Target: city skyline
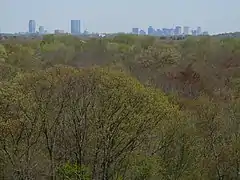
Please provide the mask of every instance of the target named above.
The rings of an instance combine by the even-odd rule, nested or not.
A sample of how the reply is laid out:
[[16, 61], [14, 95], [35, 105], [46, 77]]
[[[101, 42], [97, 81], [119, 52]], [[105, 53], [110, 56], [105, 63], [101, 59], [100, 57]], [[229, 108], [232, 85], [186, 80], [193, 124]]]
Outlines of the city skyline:
[[1, 4], [0, 19], [0, 28], [2, 32], [26, 32], [28, 28], [25, 23], [34, 18], [38, 25], [43, 25], [49, 32], [53, 32], [56, 29], [62, 29], [69, 32], [71, 19], [80, 19], [82, 24], [82, 30], [87, 29], [92, 32], [130, 32], [132, 27], [142, 27], [146, 28], [150, 25], [157, 27], [171, 27], [176, 26], [179, 24], [194, 27], [200, 26], [209, 31], [210, 34], [239, 31], [240, 29], [238, 22], [240, 18], [240, 12], [237, 7], [240, 5], [240, 1], [234, 0], [225, 1], [221, 0], [219, 1], [215, 0], [209, 1], [203, 0], [199, 1], [181, 0], [171, 0], [164, 2], [153, 0], [150, 2], [140, 2], [135, 0], [129, 1], [124, 0], [120, 1], [115, 1], [105, 0], [104, 2], [96, 1], [79, 1], [75, 0], [61, 1], [61, 2], [54, 0], [50, 1], [42, 0], [41, 2], [32, 0], [19, 1], [15, 0], [2, 0]]
[[[155, 28], [151, 26], [148, 27], [146, 32], [143, 28], [133, 27], [131, 32], [125, 32], [123, 33], [128, 33], [140, 35], [144, 35], [161, 36], [170, 36], [191, 35], [195, 36], [202, 35], [209, 35], [208, 31], [204, 30], [203, 32], [202, 29], [199, 25], [196, 29], [195, 29], [188, 26], [178, 26], [180, 25], [170, 28], [162, 27], [164, 28]], [[54, 34], [58, 34], [69, 33], [73, 35], [78, 35], [85, 34], [85, 35], [89, 33], [87, 30], [82, 31], [81, 26], [81, 20], [71, 20], [70, 23], [71, 24], [70, 31], [65, 31], [62, 29], [56, 29], [54, 30]], [[35, 20], [29, 20], [29, 24], [28, 25], [29, 27], [28, 32], [19, 32], [17, 33], [30, 34], [49, 34], [45, 28], [44, 30], [44, 26], [40, 25], [37, 28], [37, 24]], [[94, 33], [95, 32], [90, 32], [90, 33]]]
[[[193, 36], [202, 35], [206, 35], [210, 34], [206, 30], [202, 31], [202, 28], [199, 26], [195, 29], [188, 26], [178, 26], [180, 25], [170, 28], [163, 27], [161, 28], [155, 28], [151, 26], [148, 27], [146, 32], [143, 28], [135, 27], [132, 28], [132, 31], [125, 32], [125, 33], [129, 33], [141, 35], [145, 35], [162, 36], [169, 36], [176, 35], [174, 36], [185, 35], [195, 35]], [[55, 34], [70, 33], [73, 35], [77, 35], [89, 33], [85, 28], [84, 32], [81, 28], [81, 20], [71, 20], [70, 23], [71, 24], [70, 31], [65, 31], [62, 29], [55, 29], [54, 32]], [[29, 20], [28, 25], [28, 32], [15, 32], [18, 33], [22, 33], [39, 34], [43, 34], [50, 33], [43, 27], [45, 26], [39, 25], [37, 27], [37, 24], [35, 20]]]

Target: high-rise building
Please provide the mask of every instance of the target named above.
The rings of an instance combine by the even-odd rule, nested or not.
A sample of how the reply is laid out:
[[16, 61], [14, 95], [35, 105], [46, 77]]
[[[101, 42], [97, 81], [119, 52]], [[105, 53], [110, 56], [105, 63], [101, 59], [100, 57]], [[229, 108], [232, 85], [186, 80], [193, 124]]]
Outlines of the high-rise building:
[[45, 27], [41, 26], [39, 28], [39, 34], [44, 34], [45, 30], [44, 32], [44, 28]]
[[36, 33], [36, 24], [35, 20], [29, 20], [29, 33]]
[[71, 34], [76, 34], [74, 35], [81, 34], [81, 21], [79, 20], [71, 20]]
[[183, 29], [183, 34], [185, 35], [189, 35], [189, 29], [191, 29], [187, 26], [184, 26]]
[[180, 26], [176, 26], [175, 30], [174, 35], [178, 36], [182, 34], [182, 27]]
[[139, 34], [139, 28], [132, 28], [132, 34]]
[[197, 35], [201, 35], [202, 33], [201, 27], [197, 27]]
[[151, 26], [149, 26], [148, 31], [148, 35], [153, 35], [155, 31], [155, 29]]

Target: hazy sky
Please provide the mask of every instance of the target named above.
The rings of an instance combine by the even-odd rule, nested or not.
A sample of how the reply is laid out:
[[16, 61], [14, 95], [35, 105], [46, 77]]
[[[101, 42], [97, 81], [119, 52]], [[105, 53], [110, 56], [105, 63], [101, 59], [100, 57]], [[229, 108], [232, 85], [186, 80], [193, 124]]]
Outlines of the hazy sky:
[[176, 25], [187, 25], [193, 28], [201, 26], [203, 30], [207, 30], [211, 33], [227, 32], [232, 31], [240, 31], [240, 0], [0, 0], [0, 26], [1, 32], [11, 32], [28, 31], [28, 21], [32, 19], [36, 20], [37, 25], [42, 25], [50, 32], [56, 29], [63, 29], [66, 31], [70, 31], [70, 19], [80, 19], [82, 22], [82, 29], [87, 29], [91, 32], [118, 32], [122, 31], [127, 32], [131, 31], [131, 27], [139, 27], [145, 29], [150, 25], [156, 28], [168, 27], [170, 28]]

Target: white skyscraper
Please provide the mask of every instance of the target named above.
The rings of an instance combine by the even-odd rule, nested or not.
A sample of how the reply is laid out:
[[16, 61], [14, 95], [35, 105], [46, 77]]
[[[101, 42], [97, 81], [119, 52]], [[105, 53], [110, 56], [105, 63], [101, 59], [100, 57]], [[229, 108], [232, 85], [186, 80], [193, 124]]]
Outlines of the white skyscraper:
[[189, 31], [190, 28], [188, 26], [184, 26], [183, 29], [183, 34], [185, 35], [189, 35], [190, 32]]

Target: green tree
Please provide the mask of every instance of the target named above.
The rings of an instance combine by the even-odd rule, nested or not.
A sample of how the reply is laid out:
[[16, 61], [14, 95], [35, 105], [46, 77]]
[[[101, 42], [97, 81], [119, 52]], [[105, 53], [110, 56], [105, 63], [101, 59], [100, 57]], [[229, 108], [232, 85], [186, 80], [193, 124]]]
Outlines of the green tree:
[[0, 45], [0, 62], [5, 62], [5, 61], [7, 57], [7, 53], [4, 46], [1, 44]]

